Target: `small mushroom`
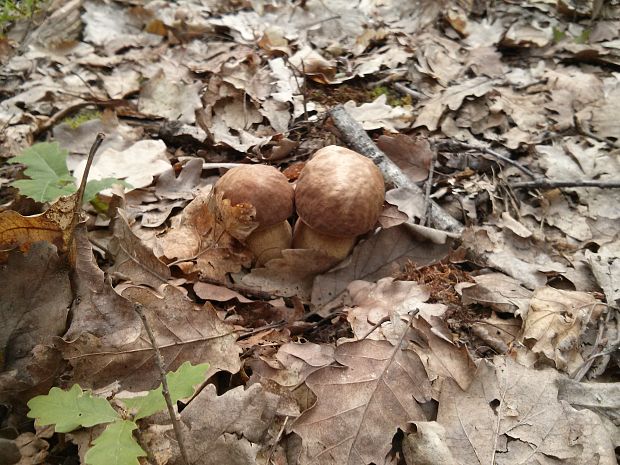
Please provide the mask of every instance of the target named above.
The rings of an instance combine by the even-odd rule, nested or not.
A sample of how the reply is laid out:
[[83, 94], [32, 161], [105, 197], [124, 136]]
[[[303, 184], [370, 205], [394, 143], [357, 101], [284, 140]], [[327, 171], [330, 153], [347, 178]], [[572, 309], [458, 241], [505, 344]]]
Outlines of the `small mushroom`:
[[319, 150], [302, 170], [295, 189], [295, 203], [299, 218], [295, 226], [293, 238], [293, 247], [318, 250], [334, 258], [334, 264], [343, 259], [349, 254], [358, 236], [367, 232], [373, 228], [382, 210], [385, 192], [384, 179], [379, 169], [371, 160], [351, 150], [337, 146], [328, 146]]
[[216, 214], [229, 234], [241, 241], [255, 255], [257, 265], [261, 265], [272, 259], [281, 256], [281, 250], [291, 248], [292, 231], [287, 219], [293, 213], [294, 191], [286, 177], [274, 167], [263, 165], [243, 165], [231, 169], [216, 182], [213, 189]]

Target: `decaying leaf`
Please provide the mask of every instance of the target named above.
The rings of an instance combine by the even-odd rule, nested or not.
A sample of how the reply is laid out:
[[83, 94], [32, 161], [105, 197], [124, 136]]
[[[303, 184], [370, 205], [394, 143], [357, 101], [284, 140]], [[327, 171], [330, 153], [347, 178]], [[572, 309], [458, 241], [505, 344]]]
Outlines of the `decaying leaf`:
[[316, 277], [312, 289], [312, 303], [319, 305], [324, 304], [338, 297], [346, 288], [351, 281], [360, 279], [371, 281], [387, 276], [398, 269], [401, 264], [409, 260], [421, 266], [437, 262], [447, 254], [449, 249], [448, 243], [434, 243], [415, 234], [404, 224], [390, 229], [382, 230], [357, 246], [350, 257], [337, 267], [329, 272]]
[[590, 294], [574, 291], [565, 291], [547, 287], [535, 290], [530, 303], [530, 307], [524, 325], [522, 340], [526, 346], [545, 361], [551, 362], [560, 370], [572, 373], [583, 361], [580, 352], [580, 338], [589, 323], [596, 321], [600, 316], [605, 307]]
[[417, 354], [382, 341], [365, 340], [341, 345], [335, 351], [335, 358], [344, 367], [329, 367], [316, 371], [307, 378], [306, 384], [317, 395], [317, 403], [298, 418], [293, 426], [293, 431], [300, 435], [303, 441], [300, 463], [340, 464], [345, 463], [353, 464], [382, 463], [390, 448], [392, 436], [409, 421], [427, 419], [422, 406], [431, 400], [430, 384], [425, 370]]
[[[181, 421], [184, 428], [184, 435], [187, 439], [187, 447], [190, 460], [195, 463], [214, 464], [229, 463], [239, 465], [250, 465], [256, 463], [256, 456], [263, 441], [274, 421], [279, 401], [278, 396], [265, 390], [258, 384], [254, 384], [246, 390], [242, 387], [237, 387], [218, 397], [214, 385], [209, 385], [197, 395], [181, 413]], [[177, 455], [177, 460], [171, 463], [180, 463]]]
[[31, 216], [24, 216], [12, 210], [0, 212], [0, 249], [7, 250], [18, 247], [26, 251], [34, 242], [45, 241], [55, 245], [59, 252], [67, 252], [67, 247], [71, 240], [74, 223], [74, 214], [76, 210], [77, 194], [59, 198], [42, 214]]
[[576, 410], [564, 402], [558, 400], [557, 379], [561, 377], [555, 370], [549, 369], [538, 371], [520, 365], [508, 358], [496, 357], [493, 363], [481, 360], [473, 383], [464, 391], [448, 379], [440, 395], [437, 421], [446, 431], [445, 438], [446, 444], [458, 464], [515, 463], [533, 463], [550, 460], [566, 463], [586, 464], [593, 460], [610, 465], [615, 461], [612, 443], [600, 419], [590, 410]]
[[[72, 295], [67, 267], [58, 256], [54, 247], [50, 243], [38, 242], [31, 246], [26, 254], [16, 251], [11, 252], [6, 263], [0, 266], [0, 282], [2, 282], [2, 297], [0, 301], [0, 319], [3, 323], [0, 329], [0, 350], [2, 357], [4, 370], [15, 370], [16, 378], [22, 377], [27, 378], [27, 366], [30, 362], [29, 357], [33, 356], [32, 351], [40, 344], [49, 345], [53, 337], [61, 336], [66, 329], [68, 315], [72, 299]], [[0, 391], [7, 386], [0, 382]], [[57, 368], [52, 365], [48, 368], [53, 371]]]

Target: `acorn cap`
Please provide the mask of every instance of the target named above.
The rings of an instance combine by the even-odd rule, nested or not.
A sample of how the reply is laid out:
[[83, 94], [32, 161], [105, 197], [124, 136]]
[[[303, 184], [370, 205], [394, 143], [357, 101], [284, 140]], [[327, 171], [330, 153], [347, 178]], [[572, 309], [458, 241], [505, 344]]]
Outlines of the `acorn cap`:
[[214, 190], [216, 197], [229, 201], [232, 206], [241, 205], [250, 205], [254, 207], [256, 212], [254, 220], [259, 223], [258, 228], [268, 227], [286, 220], [293, 213], [294, 192], [293, 187], [288, 183], [288, 179], [277, 169], [271, 166], [263, 165], [244, 165], [233, 168], [226, 173], [215, 183]]
[[381, 212], [385, 194], [384, 180], [381, 172], [371, 160], [349, 149], [331, 145], [318, 150], [302, 170], [295, 189], [295, 202], [298, 215], [309, 227], [320, 233], [339, 237], [356, 236], [368, 232], [375, 224]]

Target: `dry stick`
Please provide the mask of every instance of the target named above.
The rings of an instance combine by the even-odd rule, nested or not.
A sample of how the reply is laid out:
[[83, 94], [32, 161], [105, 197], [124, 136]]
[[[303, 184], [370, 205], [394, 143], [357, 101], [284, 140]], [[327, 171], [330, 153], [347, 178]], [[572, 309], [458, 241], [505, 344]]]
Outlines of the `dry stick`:
[[459, 142], [450, 141], [446, 143], [439, 144], [439, 147], [444, 147], [448, 150], [460, 149], [476, 151], [477, 150], [492, 156], [515, 167], [531, 178], [537, 179], [540, 177], [527, 168], [516, 161], [489, 148], [481, 146], [476, 146]]
[[[335, 125], [340, 132], [343, 139], [351, 148], [369, 158], [379, 167], [388, 183], [398, 187], [410, 189], [414, 195], [424, 196], [422, 189], [402, 172], [400, 168], [385, 155], [374, 143], [360, 124], [349, 115], [341, 104], [330, 110], [330, 115]], [[439, 205], [432, 201], [430, 205], [431, 214], [430, 218], [432, 223], [436, 228], [460, 234], [464, 228], [462, 224], [442, 209]]]
[[376, 323], [375, 323], [371, 329], [367, 331], [367, 333], [362, 336], [359, 340], [364, 340], [378, 328], [384, 323], [390, 321], [390, 316], [386, 316], [382, 318]]
[[[570, 377], [579, 382], [588, 373], [596, 358], [605, 356], [617, 351], [620, 346], [620, 335], [618, 335], [614, 341], [608, 341], [606, 347], [590, 355]], [[610, 307], [607, 314], [604, 322], [600, 322], [598, 333], [593, 347], [600, 347], [603, 336], [612, 317], [612, 311], [615, 307]], [[617, 324], [619, 320], [616, 318]], [[608, 330], [609, 333], [612, 330]]]
[[614, 148], [620, 148], [620, 143], [611, 141], [605, 137], [599, 136], [587, 130], [582, 124], [581, 120], [574, 114], [573, 121], [578, 133], [586, 137], [591, 138], [600, 142], [606, 143], [608, 145]]
[[289, 418], [288, 414], [284, 420], [282, 427], [280, 429], [268, 456], [266, 462], [267, 465], [269, 465], [271, 462], [272, 457], [274, 453], [278, 443], [282, 436], [284, 430], [287, 424]]
[[620, 181], [608, 181], [610, 182], [593, 180], [571, 181], [563, 181], [541, 180], [536, 181], [510, 183], [510, 187], [515, 188], [524, 188], [528, 189], [541, 188], [556, 188], [579, 187], [604, 188], [620, 188]]
[[160, 352], [156, 341], [149, 324], [143, 312], [143, 306], [138, 303], [134, 303], [134, 309], [141, 319], [156, 355], [156, 363], [159, 369], [162, 386], [162, 393], [165, 399], [175, 435], [178, 442], [183, 461], [186, 465], [190, 465], [186, 449], [183, 441], [182, 434], [179, 423], [176, 416], [170, 395], [164, 367], [164, 362]]
[[394, 88], [398, 91], [404, 94], [409, 95], [414, 98], [420, 100], [424, 99], [427, 97], [425, 95], [408, 87], [401, 83], [397, 83], [399, 82], [393, 84]]
[[421, 225], [424, 226], [429, 223], [430, 223], [429, 218], [431, 213], [430, 209], [431, 195], [432, 186], [434, 170], [436, 161], [436, 156], [434, 150], [433, 153], [429, 169], [429, 173], [428, 178], [426, 182], [426, 186], [424, 204], [424, 217], [421, 222]]
[[76, 198], [76, 202], [70, 227], [71, 234], [68, 241], [66, 249], [70, 255], [71, 249], [74, 237], [73, 231], [74, 231], [80, 219], [82, 210], [83, 200], [89, 173], [91, 167], [96, 153], [105, 138], [104, 133], [98, 133], [95, 140], [90, 149], [80, 185], [77, 192]]

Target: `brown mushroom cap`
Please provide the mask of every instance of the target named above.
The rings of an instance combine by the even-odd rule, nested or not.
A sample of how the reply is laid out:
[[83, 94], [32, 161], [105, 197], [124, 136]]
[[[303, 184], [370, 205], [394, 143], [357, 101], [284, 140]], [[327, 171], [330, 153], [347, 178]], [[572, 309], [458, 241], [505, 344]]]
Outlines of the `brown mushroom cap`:
[[267, 227], [286, 220], [293, 213], [294, 191], [287, 178], [278, 170], [272, 166], [262, 165], [244, 165], [233, 168], [226, 173], [215, 183], [214, 190], [216, 195], [221, 195], [223, 199], [229, 200], [232, 205], [248, 204], [254, 206], [256, 213], [255, 219], [259, 224], [259, 228]]
[[337, 146], [327, 146], [317, 151], [301, 172], [295, 190], [295, 200], [297, 212], [305, 224], [320, 233], [340, 237], [363, 235], [374, 226], [381, 212], [385, 193], [384, 179], [379, 169], [371, 160], [351, 150]]

